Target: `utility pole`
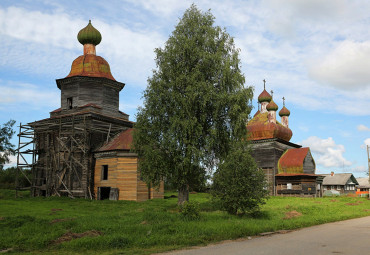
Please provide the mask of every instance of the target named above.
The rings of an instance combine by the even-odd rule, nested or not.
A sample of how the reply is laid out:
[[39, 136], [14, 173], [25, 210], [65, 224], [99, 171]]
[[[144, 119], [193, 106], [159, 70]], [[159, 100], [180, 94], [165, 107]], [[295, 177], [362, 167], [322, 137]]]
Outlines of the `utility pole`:
[[[368, 144], [367, 146], [367, 150], [368, 164], [368, 169], [369, 183], [370, 185], [370, 147]], [[370, 201], [370, 187], [369, 190], [369, 198], [368, 198]]]

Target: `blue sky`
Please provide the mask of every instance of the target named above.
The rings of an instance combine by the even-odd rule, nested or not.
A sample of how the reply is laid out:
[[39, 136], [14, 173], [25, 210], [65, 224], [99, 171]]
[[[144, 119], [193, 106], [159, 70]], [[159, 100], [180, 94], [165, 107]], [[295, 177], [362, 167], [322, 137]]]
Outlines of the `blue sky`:
[[0, 5], [0, 124], [12, 119], [24, 123], [49, 117], [49, 112], [60, 107], [60, 93], [54, 80], [68, 75], [73, 60], [82, 54], [82, 46], [76, 39], [78, 31], [87, 25], [89, 18], [102, 35], [102, 41], [97, 47], [97, 53], [108, 61], [115, 79], [126, 84], [120, 95], [120, 109], [130, 115], [130, 119], [135, 120], [136, 108], [142, 104], [142, 93], [154, 67], [154, 48], [162, 47], [184, 12], [193, 2], [203, 11], [211, 10], [216, 19], [216, 25], [223, 27], [235, 38], [235, 44], [241, 51], [242, 70], [246, 78], [246, 86], [255, 86], [254, 103], [262, 91], [264, 78], [268, 90], [274, 90], [274, 101], [282, 108], [282, 97], [286, 97], [286, 107], [291, 111], [290, 126], [293, 132], [292, 142], [310, 147], [317, 165], [317, 173], [340, 172], [353, 172], [357, 177], [364, 176], [367, 166], [366, 144], [370, 144], [370, 36], [368, 25], [370, 21], [370, 1], [324, 0], [280, 0], [246, 1], [237, 0], [225, 1], [179, 1], [161, 0], [93, 1], [1, 0]]

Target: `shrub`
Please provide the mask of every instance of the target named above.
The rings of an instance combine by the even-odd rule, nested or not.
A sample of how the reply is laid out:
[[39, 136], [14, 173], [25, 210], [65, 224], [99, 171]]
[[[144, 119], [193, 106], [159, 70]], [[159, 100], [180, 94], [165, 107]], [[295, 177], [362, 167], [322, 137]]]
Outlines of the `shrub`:
[[[0, 188], [5, 189], [14, 189], [17, 172], [17, 168], [15, 167], [12, 167], [0, 170]], [[19, 187], [26, 187], [30, 186], [30, 183], [22, 173], [19, 173], [18, 178], [18, 183]], [[31, 170], [25, 169], [27, 170], [23, 170], [23, 172], [31, 181], [32, 177]]]
[[245, 142], [241, 142], [234, 145], [234, 146], [224, 161], [220, 164], [218, 169], [214, 175], [212, 194], [221, 208], [231, 214], [241, 214], [250, 213], [254, 214], [260, 210], [260, 205], [264, 204], [268, 194], [264, 173], [262, 169], [258, 169], [256, 164]]
[[183, 203], [179, 206], [180, 208], [180, 212], [183, 218], [187, 220], [198, 220], [200, 217], [200, 210], [199, 203], [191, 201], [188, 201]]

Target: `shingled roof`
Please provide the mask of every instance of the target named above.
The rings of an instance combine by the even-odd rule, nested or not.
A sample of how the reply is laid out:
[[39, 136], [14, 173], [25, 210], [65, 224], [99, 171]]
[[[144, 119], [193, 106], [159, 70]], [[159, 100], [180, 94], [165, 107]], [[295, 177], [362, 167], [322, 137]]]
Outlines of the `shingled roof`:
[[321, 175], [326, 177], [323, 180], [323, 185], [346, 185], [348, 181], [349, 182], [353, 182], [353, 183], [358, 185], [358, 183], [355, 177], [350, 173], [341, 173], [337, 174], [334, 174], [333, 176], [330, 174], [323, 174]]
[[359, 187], [364, 188], [370, 188], [370, 184], [369, 177], [362, 177], [360, 178], [356, 178], [356, 179], [358, 182]]
[[305, 159], [309, 154], [312, 157], [310, 153], [310, 149], [307, 147], [303, 148], [298, 148], [288, 149], [281, 157], [278, 162], [278, 172], [279, 174], [284, 173], [308, 173], [313, 174], [315, 169], [313, 169], [309, 172], [304, 171], [304, 163]]
[[123, 131], [116, 136], [109, 142], [101, 147], [98, 151], [99, 152], [106, 151], [125, 150], [129, 150], [131, 149], [131, 145], [133, 140], [133, 136], [132, 131], [133, 133], [133, 128], [131, 128], [124, 131]]

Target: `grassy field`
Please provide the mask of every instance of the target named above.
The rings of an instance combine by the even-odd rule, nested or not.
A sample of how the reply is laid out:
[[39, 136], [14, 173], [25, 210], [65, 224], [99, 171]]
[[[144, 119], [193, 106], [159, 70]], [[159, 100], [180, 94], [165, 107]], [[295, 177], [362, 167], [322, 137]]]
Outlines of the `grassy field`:
[[202, 245], [223, 240], [240, 238], [257, 235], [264, 232], [294, 229], [330, 222], [370, 215], [370, 201], [364, 198], [345, 197], [321, 198], [287, 198], [271, 197], [263, 207], [261, 215], [255, 218], [248, 216], [232, 216], [214, 209], [208, 194], [199, 193], [190, 195], [190, 200], [199, 202], [201, 210], [201, 216], [200, 220], [190, 221], [184, 220], [178, 212], [177, 204], [177, 198], [172, 198], [142, 202], [114, 201], [91, 201], [82, 199], [56, 198], [29, 198], [25, 192], [22, 198], [15, 199], [13, 190], [0, 190], [0, 251], [11, 248], [11, 253], [50, 254], [148, 254], [197, 245]]

